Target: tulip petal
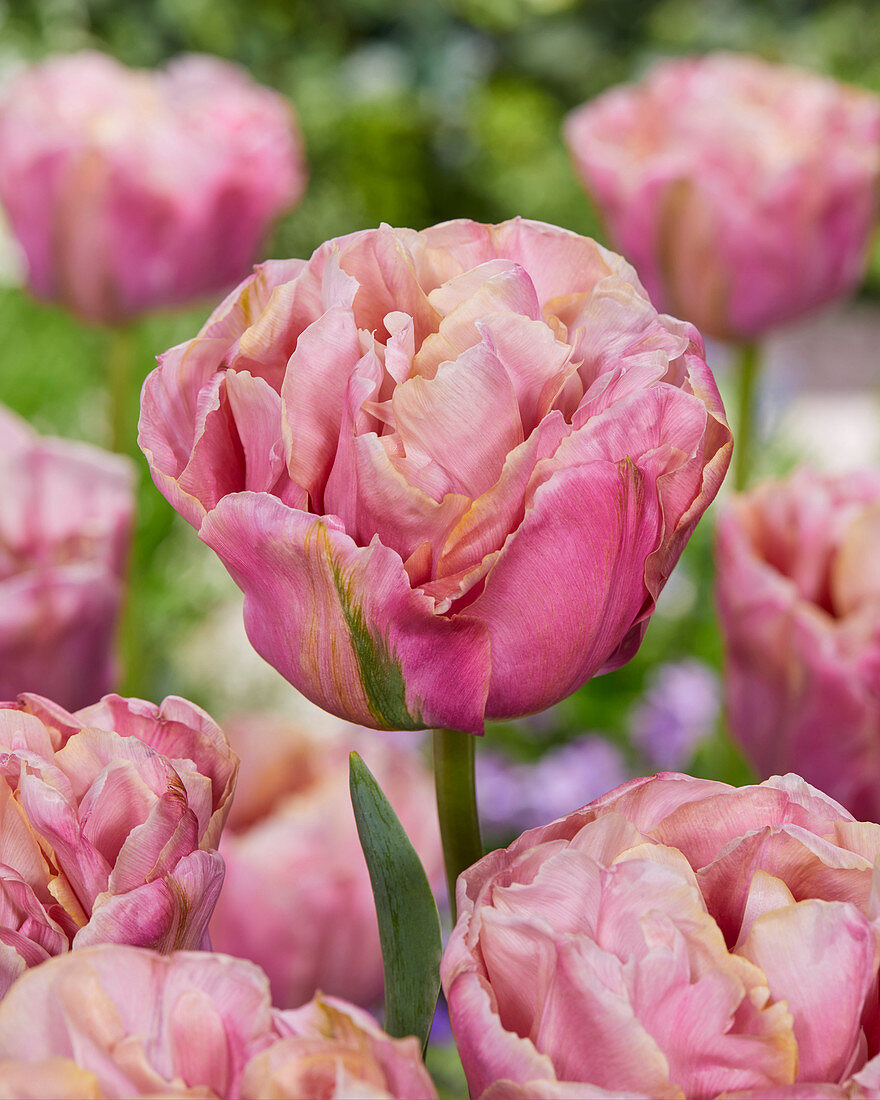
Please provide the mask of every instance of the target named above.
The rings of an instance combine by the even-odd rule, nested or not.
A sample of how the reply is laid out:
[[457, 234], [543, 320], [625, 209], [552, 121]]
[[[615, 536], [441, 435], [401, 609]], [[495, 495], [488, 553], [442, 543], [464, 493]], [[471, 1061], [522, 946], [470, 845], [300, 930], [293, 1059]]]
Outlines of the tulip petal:
[[794, 1018], [794, 1030], [798, 1048], [799, 1080], [837, 1082], [849, 1073], [861, 1036], [861, 1021], [866, 999], [877, 978], [877, 938], [865, 917], [849, 904], [810, 899], [763, 914], [755, 922], [739, 952], [765, 971], [774, 1001], [784, 1001]]
[[152, 948], [161, 952], [198, 949], [206, 947], [207, 927], [223, 882], [224, 866], [220, 853], [196, 851], [182, 857], [171, 873], [122, 894], [101, 894], [95, 900], [90, 921], [75, 935], [73, 947], [78, 948], [103, 943], [115, 943]]
[[[438, 330], [427, 338], [413, 357], [413, 375], [432, 379], [441, 363], [455, 360], [481, 340], [480, 326], [486, 317], [501, 311], [502, 318], [514, 319], [518, 317], [539, 320], [541, 313], [534, 286], [528, 274], [521, 266], [505, 260], [493, 260], [467, 272], [431, 292], [428, 299], [442, 315]], [[545, 324], [540, 324], [545, 333], [549, 332]]]
[[684, 1100], [684, 1094], [672, 1085], [666, 1090], [650, 1094], [617, 1089], [608, 1090], [586, 1082], [531, 1081], [520, 1083], [506, 1080], [497, 1080], [479, 1096], [479, 1100]]
[[871, 865], [862, 857], [839, 847], [798, 826], [782, 825], [753, 830], [726, 846], [714, 861], [698, 871], [698, 879], [709, 911], [718, 921], [728, 943], [734, 944], [739, 938], [750, 887], [755, 871], [762, 870], [783, 882], [798, 901], [812, 897], [828, 901], [847, 901], [864, 910], [870, 895], [872, 882]]
[[[530, 1041], [504, 1029], [500, 1024], [491, 987], [482, 976], [472, 972], [464, 972], [451, 979], [444, 975], [444, 991], [450, 1007], [450, 1015], [457, 1048], [473, 1096], [480, 1097], [488, 1086], [501, 1077], [521, 1082], [536, 1080], [556, 1080], [552, 1060], [538, 1052]], [[467, 1020], [467, 1027], [456, 1031], [455, 1019]]]
[[110, 687], [114, 678], [113, 641], [122, 591], [120, 581], [98, 563], [75, 562], [50, 568], [39, 567], [3, 581], [0, 603], [0, 697], [11, 698], [23, 691], [46, 693], [74, 708], [92, 701]]
[[361, 357], [361, 352], [357, 329], [350, 310], [337, 306], [328, 310], [301, 334], [290, 360], [281, 391], [284, 436], [288, 469], [291, 479], [310, 493], [315, 508], [322, 505], [322, 488], [328, 476], [336, 450], [345, 394], [350, 376]]
[[[636, 617], [646, 598], [644, 564], [662, 536], [659, 502], [648, 479], [629, 459], [619, 464], [600, 460], [581, 467], [560, 469], [538, 488], [518, 530], [508, 539], [477, 600], [467, 610], [467, 616], [486, 623], [492, 642], [492, 678], [486, 715], [501, 718], [539, 710], [562, 698], [600, 669]], [[580, 638], [578, 647], [571, 646], [571, 638]]]
[[20, 1100], [102, 1100], [103, 1095], [97, 1077], [92, 1073], [78, 1067], [72, 1059], [52, 1058], [39, 1063], [12, 1061], [0, 1062], [0, 1094]]
[[309, 516], [265, 495], [242, 493], [225, 498], [204, 522], [199, 536], [217, 552], [245, 594], [245, 623], [252, 645], [311, 699], [333, 713], [357, 717], [362, 724], [380, 728], [409, 729], [437, 726], [481, 733], [489, 672], [488, 638], [482, 623], [449, 620], [434, 616], [428, 597], [411, 589], [400, 557], [376, 541], [362, 549], [332, 524], [332, 519]]
[[553, 455], [569, 430], [559, 413], [549, 415], [523, 443], [508, 454], [497, 483], [474, 501], [449, 534], [436, 565], [437, 580], [475, 569], [490, 554], [501, 549], [509, 532], [518, 528], [525, 511], [524, 500], [526, 488], [538, 462]]
[[383, 224], [376, 232], [353, 235], [350, 245], [340, 252], [340, 267], [358, 281], [359, 288], [354, 301], [354, 313], [358, 327], [367, 331], [384, 330], [384, 317], [395, 310], [408, 314], [413, 320], [416, 342], [419, 346], [430, 333], [436, 330], [439, 319], [416, 275], [409, 242], [418, 235], [410, 230], [399, 230]]
[[486, 337], [452, 361], [442, 363], [433, 378], [415, 376], [395, 388], [392, 400], [395, 422], [407, 455], [413, 452], [429, 457], [449, 477], [449, 490], [475, 498], [498, 481], [506, 456], [523, 441], [523, 429], [513, 384]]
[[490, 235], [497, 255], [521, 264], [533, 281], [539, 302], [544, 306], [553, 299], [578, 291], [587, 292], [610, 273], [619, 273], [640, 292], [640, 285], [634, 271], [625, 260], [590, 239], [549, 224], [521, 218], [515, 218], [490, 228]]
[[[125, 737], [138, 739], [168, 758], [174, 767], [176, 761], [191, 761], [199, 775], [210, 780], [213, 812], [207, 822], [198, 803], [190, 803], [190, 808], [199, 815], [201, 845], [204, 849], [215, 848], [230, 805], [238, 767], [238, 758], [231, 749], [224, 734], [213, 720], [203, 709], [180, 697], [169, 696], [159, 705], [140, 700], [107, 695], [100, 702], [78, 712], [77, 716], [84, 724], [115, 731]], [[181, 769], [184, 786], [188, 781], [188, 774]]]

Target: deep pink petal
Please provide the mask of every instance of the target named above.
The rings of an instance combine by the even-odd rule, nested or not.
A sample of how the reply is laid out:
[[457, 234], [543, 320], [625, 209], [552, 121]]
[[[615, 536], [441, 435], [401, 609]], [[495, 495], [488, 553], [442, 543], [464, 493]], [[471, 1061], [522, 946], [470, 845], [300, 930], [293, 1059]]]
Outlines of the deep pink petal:
[[400, 557], [377, 542], [360, 549], [328, 519], [306, 515], [263, 495], [244, 493], [225, 498], [205, 520], [199, 536], [217, 552], [245, 594], [245, 622], [252, 645], [306, 695], [326, 709], [368, 726], [393, 729], [438, 726], [481, 732], [489, 672], [488, 638], [484, 626], [471, 620], [450, 621], [434, 615], [428, 597], [411, 589]]
[[[652, 485], [632, 462], [597, 461], [581, 467], [561, 469], [539, 487], [520, 527], [508, 540], [478, 599], [467, 609], [467, 616], [486, 622], [492, 641], [492, 680], [486, 715], [499, 718], [540, 710], [566, 695], [600, 669], [639, 614], [646, 597], [644, 564], [661, 539], [659, 504]], [[578, 647], [572, 647], [571, 638], [579, 638]]]
[[88, 923], [75, 935], [74, 946], [78, 948], [108, 942], [153, 948], [163, 952], [207, 947], [207, 926], [223, 881], [224, 867], [222, 857], [216, 852], [194, 851], [183, 857], [171, 873], [122, 894], [103, 894], [98, 896]]

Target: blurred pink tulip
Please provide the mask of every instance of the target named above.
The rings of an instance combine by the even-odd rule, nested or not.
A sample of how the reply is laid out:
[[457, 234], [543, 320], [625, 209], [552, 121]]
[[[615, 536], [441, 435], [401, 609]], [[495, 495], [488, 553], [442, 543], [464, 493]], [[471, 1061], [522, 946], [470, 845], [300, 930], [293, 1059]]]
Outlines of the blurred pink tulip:
[[767, 483], [730, 501], [719, 520], [716, 556], [718, 605], [726, 652], [725, 669], [726, 703], [729, 727], [760, 775], [796, 768], [861, 817], [880, 820], [880, 473], [872, 471], [829, 476], [802, 469], [786, 480]]
[[395, 1100], [436, 1100], [436, 1092], [421, 1059], [419, 1044], [415, 1038], [393, 1039], [380, 1030], [369, 1014], [339, 999], [320, 996], [301, 1008], [279, 1013], [277, 1027], [284, 1037], [254, 1058], [246, 1068], [242, 1080], [242, 1100], [260, 1100], [268, 1096], [298, 1100]]
[[361, 850], [348, 790], [348, 754], [353, 748], [360, 752], [394, 807], [419, 854], [434, 889], [442, 889], [444, 875], [431, 772], [416, 753], [353, 727], [341, 727], [335, 737], [311, 737], [287, 720], [252, 716], [224, 723], [224, 728], [242, 763], [235, 800], [219, 849], [226, 863], [226, 878], [209, 928], [214, 949], [253, 960], [269, 974], [274, 1003], [284, 1008], [300, 1006], [319, 990], [368, 1007], [382, 1000], [384, 986], [383, 965], [371, 884]]
[[112, 695], [73, 715], [43, 697], [22, 694], [17, 703], [0, 703], [0, 996], [24, 969], [70, 949], [107, 941], [150, 946], [160, 949], [208, 947], [206, 927], [223, 878], [223, 861], [216, 849], [233, 790], [238, 762], [217, 726], [203, 711], [182, 699], [170, 697], [160, 706]]
[[876, 212], [880, 164], [880, 98], [822, 76], [744, 56], [722, 53], [662, 62], [639, 84], [614, 88], [574, 111], [565, 122], [565, 135], [579, 173], [605, 218], [611, 239], [635, 267], [656, 304], [695, 323], [705, 334], [721, 339], [749, 339], [851, 292], [861, 279]]
[[581, 1097], [812, 1097], [875, 1096], [880, 1079], [880, 1006], [877, 993], [880, 952], [880, 824], [858, 822], [841, 806], [793, 774], [742, 788], [666, 772], [653, 778], [634, 780], [551, 824], [525, 833], [506, 850], [494, 851], [458, 878], [458, 921], [440, 966], [453, 1029], [473, 1100]]
[[266, 976], [250, 962], [212, 953], [178, 951], [168, 955], [126, 946], [103, 945], [52, 960], [20, 977], [0, 1005], [0, 1094], [13, 1100], [28, 1098], [210, 1097], [249, 1100], [368, 1100], [436, 1100], [436, 1093], [421, 1060], [417, 1039], [390, 1039], [366, 1013], [333, 998], [321, 998], [294, 1012], [272, 1009]]
[[164, 354], [143, 389], [140, 438], [157, 485], [219, 555], [245, 594], [245, 623], [254, 648], [317, 705], [361, 725], [394, 729], [444, 727], [479, 733], [485, 721], [546, 709], [601, 670], [619, 666], [637, 650], [655, 601], [699, 517], [715, 495], [730, 459], [730, 434], [699, 334], [690, 326], [655, 313], [630, 266], [592, 241], [550, 225], [517, 219], [494, 227], [461, 220], [417, 232], [385, 226], [328, 242], [308, 260], [265, 263], [220, 305], [196, 338]]
[[93, 702], [111, 688], [115, 674], [114, 641], [122, 594], [122, 582], [134, 508], [134, 469], [129, 461], [84, 444], [36, 436], [25, 423], [0, 406], [0, 699], [14, 697], [24, 691], [42, 692], [72, 710]]
[[23, 72], [11, 82], [0, 105], [0, 200], [27, 259], [30, 287], [39, 297], [60, 301], [86, 320], [114, 323], [160, 306], [181, 304], [231, 286], [246, 274], [273, 218], [299, 198], [306, 180], [301, 144], [292, 108], [279, 94], [255, 84], [241, 67], [206, 56], [182, 56], [156, 72], [130, 70], [97, 51], [52, 58]]

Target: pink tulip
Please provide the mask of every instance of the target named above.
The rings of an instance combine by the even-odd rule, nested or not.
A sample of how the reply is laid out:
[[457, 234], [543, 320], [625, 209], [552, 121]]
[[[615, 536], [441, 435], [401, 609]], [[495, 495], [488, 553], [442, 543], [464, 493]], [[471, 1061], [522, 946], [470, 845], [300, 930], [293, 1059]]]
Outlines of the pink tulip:
[[327, 242], [308, 260], [265, 263], [220, 305], [196, 338], [164, 354], [143, 389], [140, 437], [157, 485], [219, 555], [245, 594], [245, 623], [254, 648], [317, 705], [360, 724], [395, 729], [442, 727], [481, 733], [484, 721], [546, 709], [602, 669], [617, 667], [636, 652], [659, 592], [699, 517], [716, 493], [729, 461], [730, 435], [699, 336], [693, 327], [655, 313], [629, 265], [589, 240], [549, 225], [517, 219], [494, 227], [456, 220], [419, 232], [384, 227]]
[[25, 423], [0, 406], [0, 686], [0, 700], [29, 690], [46, 694], [73, 709], [95, 701], [112, 686], [115, 670], [113, 649], [134, 506], [134, 471], [129, 461], [80, 443], [38, 437]]
[[246, 1068], [242, 1080], [242, 1100], [260, 1100], [267, 1096], [307, 1100], [372, 1100], [436, 1100], [436, 1092], [421, 1060], [419, 1045], [415, 1038], [393, 1039], [379, 1029], [369, 1014], [337, 998], [319, 996], [302, 1008], [278, 1014], [278, 1027], [285, 1037], [255, 1057]]
[[217, 726], [203, 711], [182, 699], [170, 697], [160, 706], [112, 695], [74, 715], [39, 695], [21, 695], [17, 703], [0, 703], [0, 997], [23, 969], [75, 948], [107, 941], [150, 946], [166, 951], [176, 947], [208, 947], [206, 928], [223, 878], [223, 860], [216, 850], [234, 786], [238, 762]]
[[716, 558], [718, 603], [726, 650], [725, 681], [729, 727], [760, 774], [797, 767], [809, 781], [819, 783], [858, 816], [880, 818], [880, 475], [876, 471], [829, 476], [801, 470], [785, 481], [767, 483], [730, 501], [719, 522]]
[[354, 727], [344, 727], [332, 738], [311, 737], [288, 721], [249, 717], [223, 725], [242, 762], [234, 805], [219, 848], [226, 863], [226, 877], [210, 926], [213, 948], [253, 960], [269, 974], [274, 1002], [284, 1008], [302, 1005], [319, 990], [370, 1007], [381, 1000], [384, 986], [383, 965], [371, 885], [355, 825], [348, 786], [348, 753], [358, 749], [401, 819], [435, 887], [442, 887], [444, 872], [430, 771], [411, 749], [382, 743]]
[[12, 81], [0, 106], [0, 200], [28, 261], [30, 289], [40, 297], [61, 302], [87, 320], [114, 323], [160, 306], [179, 304], [229, 287], [246, 274], [273, 218], [298, 199], [306, 182], [301, 145], [292, 108], [279, 94], [255, 84], [239, 66], [202, 55], [183, 56], [156, 72], [132, 71], [97, 51], [52, 58], [25, 71]]
[[750, 57], [721, 53], [699, 58], [676, 59], [659, 64], [641, 83], [612, 89], [569, 115], [564, 132], [578, 171], [606, 219], [610, 237], [636, 268], [655, 303], [695, 323], [705, 334], [722, 339], [754, 337], [852, 291], [862, 276], [876, 211], [880, 164], [880, 98], [820, 76]]
[[293, 1012], [272, 1009], [266, 976], [250, 962], [218, 954], [180, 951], [167, 955], [128, 946], [104, 945], [54, 959], [20, 977], [0, 1005], [0, 1094], [15, 1100], [31, 1097], [211, 1097], [248, 1100], [337, 1100], [374, 1097], [380, 1100], [436, 1100], [436, 1093], [421, 1061], [416, 1039], [394, 1040], [383, 1033], [366, 1013], [333, 998], [319, 999]]
[[524, 834], [507, 849], [490, 853], [458, 878], [458, 919], [441, 966], [452, 1026], [473, 1100], [618, 1096], [681, 1098], [875, 1096], [880, 1080], [880, 1004], [877, 999], [880, 952], [880, 824], [857, 822], [844, 808], [793, 774], [736, 790], [726, 784], [668, 773], [629, 782], [572, 814]]

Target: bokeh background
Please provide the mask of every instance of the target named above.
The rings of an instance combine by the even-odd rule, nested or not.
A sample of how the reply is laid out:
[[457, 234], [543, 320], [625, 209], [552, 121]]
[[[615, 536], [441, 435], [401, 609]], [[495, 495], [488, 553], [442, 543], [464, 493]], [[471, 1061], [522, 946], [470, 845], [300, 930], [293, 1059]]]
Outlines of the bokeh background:
[[[639, 76], [658, 58], [725, 47], [796, 63], [880, 92], [880, 6], [849, 0], [449, 0], [441, 4], [420, 0], [162, 0], [140, 5], [118, 0], [0, 0], [0, 81], [27, 62], [89, 46], [105, 50], [129, 65], [152, 67], [183, 51], [201, 51], [236, 60], [293, 101], [302, 127], [311, 178], [304, 200], [276, 226], [265, 256], [307, 256], [324, 239], [383, 222], [417, 228], [458, 216], [496, 222], [520, 213], [603, 239], [601, 223], [575, 176], [559, 130], [566, 112], [612, 84]], [[700, 526], [662, 599], [638, 658], [619, 671], [593, 681], [551, 713], [490, 730], [482, 749], [484, 817], [501, 840], [547, 810], [528, 801], [535, 795], [579, 805], [625, 776], [671, 766], [738, 783], [749, 771], [724, 732], [717, 675], [721, 656], [712, 597], [711, 516]], [[242, 708], [274, 710], [296, 707], [292, 690], [251, 652], [240, 624], [241, 597], [216, 560], [153, 488], [142, 460], [132, 589], [122, 631], [124, 692], [156, 700], [171, 692], [192, 698], [220, 718]], [[768, 342], [761, 405], [760, 472], [781, 472], [804, 460], [835, 469], [880, 459], [880, 415], [875, 394], [880, 313], [880, 251], [876, 249], [858, 300], [780, 332]], [[80, 325], [61, 309], [34, 302], [19, 286], [14, 248], [6, 238], [0, 244], [0, 398], [43, 431], [105, 443], [110, 404], [103, 387], [109, 338], [101, 328]], [[138, 367], [127, 403], [134, 423], [139, 385], [157, 353], [197, 331], [213, 302], [178, 312], [165, 312], [133, 325], [130, 335]], [[726, 349], [712, 347], [709, 359], [726, 387]], [[548, 764], [528, 777], [507, 766], [540, 758]]]

